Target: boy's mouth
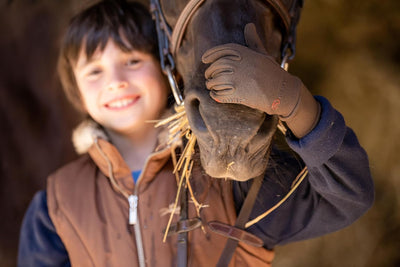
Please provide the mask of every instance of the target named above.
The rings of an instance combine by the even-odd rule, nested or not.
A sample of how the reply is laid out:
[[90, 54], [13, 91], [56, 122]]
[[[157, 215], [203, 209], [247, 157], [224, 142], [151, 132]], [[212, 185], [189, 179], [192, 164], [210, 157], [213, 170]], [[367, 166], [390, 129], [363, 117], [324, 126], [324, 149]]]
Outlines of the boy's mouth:
[[105, 104], [106, 107], [112, 109], [120, 109], [125, 108], [134, 104], [134, 103], [141, 97], [137, 95], [135, 96], [124, 97], [122, 98], [113, 100]]

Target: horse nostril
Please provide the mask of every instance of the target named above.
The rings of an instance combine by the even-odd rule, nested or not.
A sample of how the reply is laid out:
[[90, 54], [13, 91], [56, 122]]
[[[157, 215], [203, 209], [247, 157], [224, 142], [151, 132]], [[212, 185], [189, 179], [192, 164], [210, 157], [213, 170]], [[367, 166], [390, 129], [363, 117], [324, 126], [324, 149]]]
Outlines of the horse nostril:
[[188, 102], [190, 103], [185, 103], [185, 107], [187, 110], [187, 115], [189, 120], [192, 124], [191, 126], [195, 128], [197, 129], [195, 130], [202, 132], [206, 132], [207, 128], [205, 123], [201, 115], [200, 110], [200, 101], [196, 98], [193, 99]]

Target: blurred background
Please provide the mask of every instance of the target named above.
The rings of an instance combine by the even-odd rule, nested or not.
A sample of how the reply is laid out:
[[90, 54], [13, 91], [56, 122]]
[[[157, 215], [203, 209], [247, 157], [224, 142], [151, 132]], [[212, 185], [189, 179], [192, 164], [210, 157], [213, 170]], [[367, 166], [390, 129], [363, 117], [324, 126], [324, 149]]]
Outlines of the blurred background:
[[[376, 200], [372, 209], [354, 224], [340, 231], [322, 237], [277, 248], [275, 267], [346, 266], [353, 267], [400, 266], [400, 120], [400, 0], [313, 0], [306, 0], [298, 30], [297, 55], [289, 70], [300, 77], [313, 93], [325, 96], [344, 116], [348, 125], [353, 128], [370, 158], [371, 169], [376, 186]], [[76, 157], [70, 141], [71, 130], [81, 119], [65, 100], [56, 72], [56, 61], [60, 35], [70, 17], [88, 1], [74, 0], [69, 1], [39, 0], [0, 0], [0, 123], [1, 127], [0, 150], [0, 266], [15, 266], [20, 225], [25, 211], [35, 192], [45, 188], [46, 177], [57, 168]]]

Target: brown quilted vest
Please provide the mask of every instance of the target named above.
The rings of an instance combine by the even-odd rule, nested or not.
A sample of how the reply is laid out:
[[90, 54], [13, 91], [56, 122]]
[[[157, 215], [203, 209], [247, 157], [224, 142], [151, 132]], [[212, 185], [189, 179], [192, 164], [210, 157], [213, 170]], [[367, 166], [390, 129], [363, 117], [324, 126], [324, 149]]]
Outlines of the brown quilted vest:
[[[139, 266], [135, 233], [133, 226], [128, 224], [129, 207], [127, 196], [135, 193], [138, 197], [138, 218], [146, 266], [176, 266], [177, 242], [176, 235], [171, 236], [163, 243], [163, 231], [168, 223], [170, 207], [174, 203], [177, 189], [176, 177], [171, 173], [173, 168], [170, 158], [170, 150], [166, 149], [152, 154], [148, 160], [136, 186], [134, 183], [129, 170], [116, 148], [106, 141], [99, 139], [97, 145], [92, 145], [89, 150], [89, 154], [62, 168], [49, 177], [47, 191], [49, 213], [58, 233], [67, 249], [72, 266]], [[202, 172], [201, 168], [197, 166], [193, 171], [191, 182], [197, 200], [205, 206], [201, 211], [202, 227], [189, 232], [188, 266], [215, 266], [224, 247], [227, 239], [211, 231], [206, 222], [217, 221], [234, 226], [236, 215], [232, 192], [231, 183], [222, 179], [213, 179]], [[240, 242], [229, 266], [270, 266], [274, 256], [274, 252], [244, 244]], [[197, 216], [193, 205], [189, 203], [189, 219]], [[110, 171], [115, 179], [110, 179]], [[175, 214], [174, 222], [179, 219]]]

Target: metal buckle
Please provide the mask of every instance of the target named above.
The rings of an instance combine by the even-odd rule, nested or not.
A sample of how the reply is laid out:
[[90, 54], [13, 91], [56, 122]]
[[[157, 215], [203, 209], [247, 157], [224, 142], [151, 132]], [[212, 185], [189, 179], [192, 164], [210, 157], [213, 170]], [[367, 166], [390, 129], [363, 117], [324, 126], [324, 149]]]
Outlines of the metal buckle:
[[165, 69], [168, 79], [173, 95], [175, 99], [176, 104], [179, 106], [183, 105], [183, 98], [176, 81], [175, 77], [172, 72], [171, 68], [168, 64], [166, 67], [165, 65]]
[[283, 49], [282, 50], [282, 55], [281, 68], [282, 68], [287, 71], [288, 69], [289, 63], [287, 62], [291, 60], [294, 58], [295, 54], [295, 49], [293, 44], [291, 43], [286, 43]]

